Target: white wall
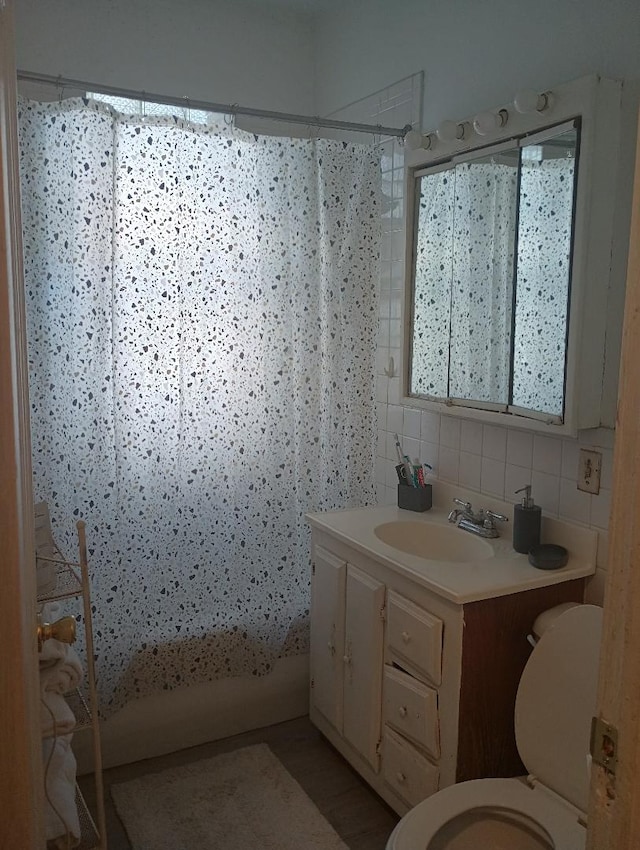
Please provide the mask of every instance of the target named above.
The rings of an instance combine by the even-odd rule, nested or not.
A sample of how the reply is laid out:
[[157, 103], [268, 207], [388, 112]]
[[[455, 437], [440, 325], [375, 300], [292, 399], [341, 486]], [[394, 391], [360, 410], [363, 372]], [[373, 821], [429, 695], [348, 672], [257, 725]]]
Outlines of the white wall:
[[313, 113], [312, 36], [309, 16], [303, 12], [240, 0], [61, 0], [19, 0], [15, 3], [17, 64], [20, 69], [169, 95], [283, 111]]
[[425, 69], [424, 127], [433, 128], [444, 118], [459, 118], [510, 100], [519, 88], [548, 87], [592, 73], [618, 78], [640, 77], [640, 4], [635, 0], [427, 0], [346, 0], [339, 7], [319, 17], [316, 29], [317, 51], [316, 102], [321, 114], [357, 99], [400, 78]]

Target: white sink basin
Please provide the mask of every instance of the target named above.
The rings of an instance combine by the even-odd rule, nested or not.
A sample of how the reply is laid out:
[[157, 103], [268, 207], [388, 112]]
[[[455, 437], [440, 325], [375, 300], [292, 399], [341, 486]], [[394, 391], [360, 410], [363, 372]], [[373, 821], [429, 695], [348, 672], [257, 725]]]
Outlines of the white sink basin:
[[427, 522], [398, 520], [381, 524], [374, 528], [375, 535], [384, 543], [405, 553], [431, 560], [461, 562], [484, 560], [493, 556], [493, 549], [488, 542], [456, 527]]

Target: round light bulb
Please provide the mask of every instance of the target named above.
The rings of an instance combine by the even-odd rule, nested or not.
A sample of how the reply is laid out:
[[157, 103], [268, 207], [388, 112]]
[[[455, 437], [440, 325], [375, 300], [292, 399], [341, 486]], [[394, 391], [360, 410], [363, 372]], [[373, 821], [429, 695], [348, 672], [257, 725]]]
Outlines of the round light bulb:
[[537, 111], [541, 112], [548, 106], [548, 98], [547, 94], [540, 94], [532, 90], [524, 90], [517, 93], [514, 99], [514, 106], [517, 111], [522, 114], [531, 113]]
[[480, 113], [473, 119], [473, 124], [474, 129], [478, 135], [484, 136], [489, 135], [507, 124], [508, 117], [508, 113], [506, 109], [502, 109], [497, 112], [488, 111]]
[[408, 131], [404, 137], [404, 143], [405, 147], [409, 150], [416, 150], [422, 147], [423, 139], [422, 133], [417, 130], [411, 129], [413, 130]]
[[489, 135], [497, 130], [500, 126], [499, 118], [497, 113], [487, 111], [480, 113], [474, 118], [473, 123], [474, 129], [478, 135], [484, 136]]

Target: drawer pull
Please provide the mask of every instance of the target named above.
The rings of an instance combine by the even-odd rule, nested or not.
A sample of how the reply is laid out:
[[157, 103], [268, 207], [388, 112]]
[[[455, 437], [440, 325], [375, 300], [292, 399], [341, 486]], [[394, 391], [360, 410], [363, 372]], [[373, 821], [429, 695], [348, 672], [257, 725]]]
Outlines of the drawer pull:
[[405, 774], [399, 771], [396, 775], [396, 778], [399, 784], [403, 784], [405, 783], [407, 778]]
[[407, 631], [403, 631], [401, 634], [402, 640], [405, 644], [410, 642], [411, 638], [411, 636]]
[[399, 709], [399, 715], [403, 718], [407, 716], [408, 711], [406, 706], [400, 706]]

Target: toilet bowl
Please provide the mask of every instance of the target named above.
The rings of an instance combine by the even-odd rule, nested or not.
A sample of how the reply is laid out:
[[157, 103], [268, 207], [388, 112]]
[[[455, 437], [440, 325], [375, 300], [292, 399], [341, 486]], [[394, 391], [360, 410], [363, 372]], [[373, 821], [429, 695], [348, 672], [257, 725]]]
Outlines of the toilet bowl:
[[515, 732], [519, 754], [529, 774], [525, 777], [472, 780], [447, 787], [418, 804], [400, 820], [387, 842], [387, 850], [584, 850], [589, 789], [589, 745], [591, 718], [595, 713], [602, 609], [591, 605], [579, 605], [561, 613], [542, 634], [522, 673], [515, 704]]

